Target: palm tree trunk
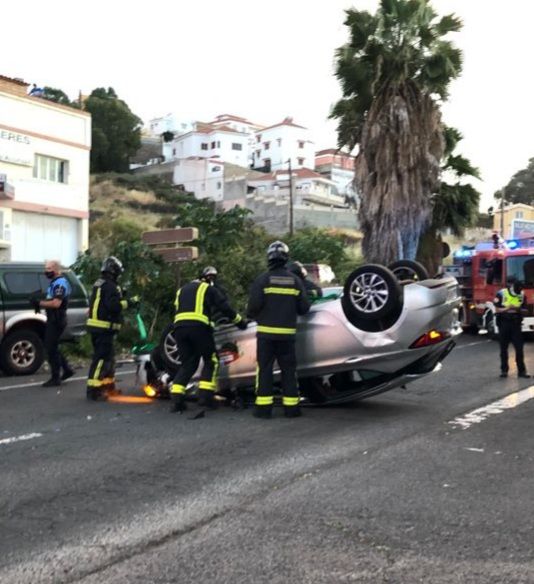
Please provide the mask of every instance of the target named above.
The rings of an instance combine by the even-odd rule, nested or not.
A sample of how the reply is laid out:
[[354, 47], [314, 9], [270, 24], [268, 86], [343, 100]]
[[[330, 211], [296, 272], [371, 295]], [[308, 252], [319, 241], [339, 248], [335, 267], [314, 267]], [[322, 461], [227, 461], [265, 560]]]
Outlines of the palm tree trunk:
[[361, 228], [364, 234], [362, 246], [364, 257], [370, 262], [388, 264], [399, 259], [415, 259], [420, 237], [431, 221], [431, 197], [439, 188], [440, 164], [444, 149], [443, 132], [439, 110], [431, 98], [421, 93], [414, 83], [409, 82], [399, 85], [390, 85], [372, 105], [363, 129], [359, 155], [356, 160], [355, 184], [362, 194], [359, 216]]

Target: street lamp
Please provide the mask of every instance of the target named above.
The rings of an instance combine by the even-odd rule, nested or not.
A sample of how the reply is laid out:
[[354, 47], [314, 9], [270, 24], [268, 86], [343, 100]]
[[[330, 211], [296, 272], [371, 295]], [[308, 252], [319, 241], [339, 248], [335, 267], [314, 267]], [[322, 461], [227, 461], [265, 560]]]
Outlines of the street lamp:
[[294, 221], [293, 198], [293, 188], [292, 171], [291, 158], [287, 160], [289, 172], [289, 234], [292, 238], [294, 231]]

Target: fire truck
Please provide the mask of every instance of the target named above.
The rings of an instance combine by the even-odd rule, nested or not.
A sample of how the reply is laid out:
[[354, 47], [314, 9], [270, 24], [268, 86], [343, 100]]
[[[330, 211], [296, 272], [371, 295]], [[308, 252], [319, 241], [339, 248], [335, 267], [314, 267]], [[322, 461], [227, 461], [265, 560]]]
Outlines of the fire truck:
[[527, 300], [529, 314], [522, 321], [523, 332], [534, 332], [534, 238], [524, 239], [504, 240], [494, 233], [491, 241], [479, 243], [471, 247], [465, 246], [453, 253], [453, 265], [444, 267], [445, 272], [455, 277], [458, 281], [462, 297], [462, 303], [459, 316], [463, 331], [473, 333], [487, 333], [494, 337], [498, 332], [493, 301], [498, 291], [506, 286], [506, 279], [511, 276], [515, 277], [522, 286]]

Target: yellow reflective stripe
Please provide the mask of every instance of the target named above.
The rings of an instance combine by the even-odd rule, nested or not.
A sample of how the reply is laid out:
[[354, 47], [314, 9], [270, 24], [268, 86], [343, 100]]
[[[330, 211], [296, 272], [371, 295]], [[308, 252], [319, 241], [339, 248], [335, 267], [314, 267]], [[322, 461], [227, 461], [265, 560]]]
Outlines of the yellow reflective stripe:
[[122, 324], [118, 323], [113, 323], [108, 321], [104, 321], [91, 318], [87, 320], [86, 325], [90, 327], [106, 329], [111, 330], [120, 330]]
[[207, 283], [204, 282], [199, 285], [196, 296], [195, 313], [203, 315], [204, 313], [203, 309], [204, 305], [204, 301], [207, 289], [209, 287]]
[[98, 320], [98, 310], [101, 298], [101, 290], [100, 286], [97, 290], [94, 303], [93, 305], [92, 316], [93, 319]]
[[263, 290], [265, 294], [276, 294], [285, 295], [298, 296], [300, 293], [300, 291], [296, 289], [290, 288], [286, 288], [268, 287]]
[[255, 384], [255, 389], [256, 393], [259, 387], [259, 378], [260, 372], [259, 365], [256, 365], [256, 369]]
[[120, 302], [121, 306], [123, 309], [127, 309], [128, 307], [128, 301], [126, 300], [121, 300]]
[[87, 382], [87, 386], [90, 387], [101, 387], [103, 384], [101, 380], [95, 379], [89, 379]]
[[93, 378], [94, 379], [99, 379], [104, 362], [102, 359], [98, 361], [97, 366], [94, 373]]
[[212, 353], [212, 361], [214, 364], [214, 366], [212, 378], [212, 382], [216, 389], [217, 380], [219, 369], [219, 360], [216, 353]]
[[272, 396], [256, 396], [255, 403], [255, 405], [262, 406], [264, 406], [273, 405], [274, 401], [274, 397]]
[[515, 296], [511, 294], [507, 288], [503, 290], [503, 305], [505, 308], [514, 307], [520, 308], [522, 306], [524, 299], [522, 294]]
[[171, 394], [185, 394], [185, 388], [183, 385], [179, 384], [173, 384], [171, 388]]
[[174, 323], [181, 321], [188, 320], [198, 321], [204, 323], [208, 325], [210, 324], [208, 317], [202, 314], [198, 314], [195, 312], [185, 312], [183, 313], [179, 313], [175, 316]]
[[242, 321], [242, 316], [239, 314], [238, 313], [234, 319], [233, 319], [232, 323], [235, 324], [236, 324]]
[[261, 333], [278, 334], [296, 334], [296, 328], [271, 327], [267, 326], [257, 326], [257, 332]]
[[174, 304], [176, 311], [178, 311], [179, 305], [179, 299], [181, 290], [180, 288], [177, 292]]
[[298, 397], [288, 397], [284, 396], [283, 399], [283, 405], [286, 406], [290, 407], [295, 406], [299, 404], [300, 398]]
[[216, 384], [208, 381], [200, 381], [199, 384], [199, 389], [206, 390], [215, 391], [216, 389]]

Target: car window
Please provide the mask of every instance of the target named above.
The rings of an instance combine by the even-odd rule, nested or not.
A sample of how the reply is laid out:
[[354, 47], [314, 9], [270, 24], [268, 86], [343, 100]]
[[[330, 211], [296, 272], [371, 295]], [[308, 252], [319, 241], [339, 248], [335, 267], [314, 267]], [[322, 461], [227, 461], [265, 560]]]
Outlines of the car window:
[[4, 274], [4, 281], [8, 292], [12, 294], [29, 295], [43, 289], [42, 288], [40, 278], [40, 274], [37, 272], [8, 272]]

